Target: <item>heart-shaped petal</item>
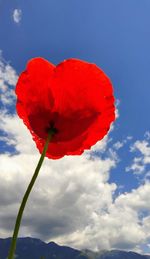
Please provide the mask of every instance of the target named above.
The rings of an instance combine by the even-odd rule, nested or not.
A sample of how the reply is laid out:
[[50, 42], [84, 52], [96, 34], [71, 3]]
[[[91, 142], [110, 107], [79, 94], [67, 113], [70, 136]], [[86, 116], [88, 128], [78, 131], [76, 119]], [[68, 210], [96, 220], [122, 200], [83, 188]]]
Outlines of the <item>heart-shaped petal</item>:
[[49, 130], [53, 127], [55, 133], [52, 138], [47, 151], [46, 156], [55, 159], [62, 157], [65, 155], [76, 155], [80, 154], [86, 149], [88, 149], [107, 134], [111, 124], [115, 119], [115, 111], [113, 91], [112, 85], [109, 79], [102, 70], [95, 65], [87, 62], [76, 59], [68, 59], [55, 66], [43, 58], [34, 58], [28, 62], [26, 70], [22, 72], [18, 80], [16, 88], [17, 100], [17, 110], [18, 114], [30, 131], [39, 151], [42, 152]]

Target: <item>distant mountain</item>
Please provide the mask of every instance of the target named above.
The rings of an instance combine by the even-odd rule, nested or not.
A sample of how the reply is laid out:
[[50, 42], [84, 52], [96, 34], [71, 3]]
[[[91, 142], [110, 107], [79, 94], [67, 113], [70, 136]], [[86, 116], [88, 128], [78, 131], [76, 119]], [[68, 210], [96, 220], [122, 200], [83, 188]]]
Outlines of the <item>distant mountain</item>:
[[[16, 254], [15, 258], [18, 259], [150, 259], [150, 256], [141, 255], [133, 252], [128, 252], [116, 250], [108, 251], [102, 251], [98, 253], [87, 250], [81, 251], [68, 247], [64, 246], [60, 246], [53, 242], [47, 243], [44, 242], [38, 239], [27, 237], [25, 238], [18, 238], [17, 245]], [[0, 259], [7, 259], [7, 256], [10, 245], [10, 238], [5, 238], [7, 239], [0, 239]]]
[[85, 250], [85, 254], [86, 254], [88, 259], [150, 259], [150, 256], [142, 255], [139, 254], [134, 252], [128, 251], [130, 252], [117, 250], [106, 251], [106, 250], [98, 252], [98, 253], [87, 250]]
[[[81, 252], [75, 249], [63, 246], [60, 246], [53, 242], [48, 243], [44, 243], [44, 242], [38, 239], [26, 237], [27, 238], [18, 238], [17, 242], [16, 257], [18, 259], [85, 259], [89, 258], [85, 255], [81, 255]], [[0, 239], [0, 259], [6, 259], [7, 257], [8, 252], [10, 244], [10, 238], [5, 238], [7, 239]]]

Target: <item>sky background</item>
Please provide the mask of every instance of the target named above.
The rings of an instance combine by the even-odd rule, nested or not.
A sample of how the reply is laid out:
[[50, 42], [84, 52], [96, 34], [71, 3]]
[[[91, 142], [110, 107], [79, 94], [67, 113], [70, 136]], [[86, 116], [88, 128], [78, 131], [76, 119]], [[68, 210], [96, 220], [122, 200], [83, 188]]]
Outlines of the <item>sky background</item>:
[[70, 156], [54, 161], [46, 158], [38, 179], [26, 207], [19, 236], [31, 236], [47, 241], [52, 240], [60, 244], [82, 249], [86, 248], [94, 250], [109, 249], [113, 248], [137, 251], [143, 253], [150, 253], [150, 121], [149, 116], [150, 104], [149, 100], [150, 92], [150, 0], [45, 0], [0, 0], [0, 237], [6, 237], [11, 236], [16, 216], [20, 202], [33, 173], [39, 157], [38, 151], [28, 131], [16, 114], [15, 107], [16, 98], [14, 92], [18, 76], [25, 67], [28, 60], [34, 57], [41, 56], [56, 64], [68, 58], [77, 58], [94, 63], [101, 67], [110, 78], [113, 84], [117, 108], [117, 119], [111, 128], [109, 135], [81, 156]]

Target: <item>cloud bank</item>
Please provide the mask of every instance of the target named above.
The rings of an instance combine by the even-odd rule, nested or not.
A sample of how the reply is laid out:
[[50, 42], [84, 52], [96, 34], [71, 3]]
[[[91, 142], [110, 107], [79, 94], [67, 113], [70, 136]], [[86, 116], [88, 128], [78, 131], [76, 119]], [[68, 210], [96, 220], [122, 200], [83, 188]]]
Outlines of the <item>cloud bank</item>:
[[[119, 187], [114, 183], [109, 182], [110, 174], [114, 169], [118, 171], [117, 167], [119, 159], [118, 154], [119, 150], [124, 147], [130, 137], [122, 141], [118, 141], [114, 143], [110, 136], [106, 136], [103, 140], [99, 142], [93, 147], [91, 151], [87, 151], [81, 156], [70, 156], [57, 160], [50, 160], [46, 158], [39, 176], [30, 196], [24, 215], [20, 232], [20, 236], [29, 236], [38, 237], [46, 241], [52, 240], [59, 243], [82, 249], [85, 248], [95, 250], [116, 248], [119, 249], [141, 251], [141, 245], [149, 245], [150, 235], [150, 205], [149, 201], [150, 191], [150, 182], [147, 180], [137, 188], [128, 193], [123, 193], [116, 196], [115, 193]], [[2, 134], [0, 140], [5, 143], [5, 149], [1, 151], [0, 158], [0, 229], [1, 237], [6, 237], [11, 236], [15, 221], [17, 212], [24, 193], [31, 178], [39, 158], [39, 154], [31, 137], [26, 128], [16, 114], [10, 114], [9, 103], [15, 102], [14, 88], [17, 78], [17, 72], [9, 65], [4, 63], [1, 58], [0, 68], [1, 92], [2, 97], [1, 104], [5, 104], [5, 109], [2, 105], [0, 121], [0, 126]], [[132, 151], [137, 148], [142, 154], [142, 161], [149, 162], [149, 145], [143, 141], [141, 142], [136, 141], [132, 145]], [[13, 94], [9, 96], [10, 88]], [[9, 151], [12, 146], [14, 151]], [[9, 100], [8, 104], [5, 99]]]

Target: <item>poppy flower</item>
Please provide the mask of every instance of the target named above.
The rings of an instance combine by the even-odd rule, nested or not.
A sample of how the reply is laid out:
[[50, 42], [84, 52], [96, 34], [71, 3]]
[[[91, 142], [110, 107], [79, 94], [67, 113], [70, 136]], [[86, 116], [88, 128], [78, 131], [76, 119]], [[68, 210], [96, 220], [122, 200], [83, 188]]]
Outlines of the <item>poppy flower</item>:
[[49, 130], [53, 130], [53, 135], [48, 147], [46, 156], [53, 159], [57, 159], [62, 157], [65, 155], [80, 155], [86, 149], [90, 149], [95, 143], [106, 135], [110, 127], [110, 125], [115, 119], [115, 111], [113, 89], [111, 82], [104, 72], [94, 64], [76, 59], [69, 59], [62, 62], [56, 66], [42, 58], [38, 57], [30, 60], [25, 71], [21, 73], [16, 86], [17, 103], [16, 106], [18, 114], [30, 131], [38, 149], [42, 152]]

